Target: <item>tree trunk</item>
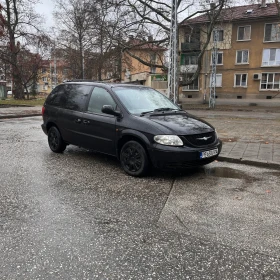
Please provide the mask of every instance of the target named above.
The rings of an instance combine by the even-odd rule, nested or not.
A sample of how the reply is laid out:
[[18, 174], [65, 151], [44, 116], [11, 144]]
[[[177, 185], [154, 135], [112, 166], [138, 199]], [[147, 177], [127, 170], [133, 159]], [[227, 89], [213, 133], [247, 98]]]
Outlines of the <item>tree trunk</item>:
[[[20, 46], [20, 44], [16, 45], [15, 35], [15, 31], [16, 27], [18, 24], [18, 11], [15, 2], [13, 7], [11, 4], [8, 0], [6, 0], [7, 12], [7, 27], [9, 32], [10, 48], [10, 54], [12, 69], [13, 94], [15, 99], [24, 99], [24, 93], [23, 89], [21, 76], [18, 67], [18, 53]], [[14, 22], [12, 22], [12, 19], [14, 15]]]
[[79, 76], [80, 79], [84, 79], [84, 68], [83, 63], [84, 65], [83, 56], [83, 44], [82, 39], [80, 39], [79, 46], [80, 49], [79, 50], [80, 67], [80, 76], [79, 74], [80, 78]]
[[15, 45], [13, 41], [11, 41], [11, 46], [12, 50], [11, 54], [12, 74], [13, 92], [14, 98], [17, 99], [25, 99], [24, 92], [22, 84], [21, 75], [20, 75], [18, 67], [17, 68], [18, 63], [17, 54]]

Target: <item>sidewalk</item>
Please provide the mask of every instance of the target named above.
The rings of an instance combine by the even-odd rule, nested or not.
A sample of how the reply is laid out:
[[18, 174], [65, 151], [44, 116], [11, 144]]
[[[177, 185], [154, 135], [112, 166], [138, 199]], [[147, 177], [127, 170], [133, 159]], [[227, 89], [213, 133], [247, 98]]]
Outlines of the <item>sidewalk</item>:
[[[240, 107], [218, 107], [213, 110], [209, 110], [206, 106], [198, 106], [190, 105], [184, 107], [189, 113], [199, 117], [209, 122], [216, 128], [223, 143], [223, 148], [218, 160], [239, 163], [275, 168], [280, 170], [280, 107], [277, 108], [244, 106]], [[18, 107], [0, 108], [0, 124], [4, 119], [13, 118], [18, 118], [34, 116], [41, 116], [41, 106], [33, 107]], [[1, 131], [1, 123], [0, 128]]]
[[41, 116], [42, 106], [38, 106], [30, 107], [24, 106], [16, 107], [12, 106], [14, 107], [0, 107], [0, 121], [1, 119], [14, 118], [18, 118], [32, 116]]

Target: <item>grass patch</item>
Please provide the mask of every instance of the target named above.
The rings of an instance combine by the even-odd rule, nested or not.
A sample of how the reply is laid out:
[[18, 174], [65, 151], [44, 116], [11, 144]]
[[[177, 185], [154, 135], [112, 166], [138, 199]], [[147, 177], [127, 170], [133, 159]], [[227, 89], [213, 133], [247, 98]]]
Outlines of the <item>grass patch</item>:
[[10, 97], [4, 100], [1, 100], [0, 98], [0, 105], [8, 105], [19, 106], [23, 105], [28, 106], [42, 106], [44, 103], [46, 98], [43, 97], [39, 98], [32, 99], [28, 100], [27, 99], [23, 100], [15, 100], [15, 99]]

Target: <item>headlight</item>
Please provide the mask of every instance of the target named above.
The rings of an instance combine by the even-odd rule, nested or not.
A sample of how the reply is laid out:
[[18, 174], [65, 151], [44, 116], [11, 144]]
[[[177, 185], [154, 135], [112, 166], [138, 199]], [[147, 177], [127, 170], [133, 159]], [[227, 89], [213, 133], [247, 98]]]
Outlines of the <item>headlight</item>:
[[154, 141], [158, 143], [163, 145], [174, 146], [183, 146], [183, 143], [181, 139], [176, 135], [158, 135], [154, 136]]

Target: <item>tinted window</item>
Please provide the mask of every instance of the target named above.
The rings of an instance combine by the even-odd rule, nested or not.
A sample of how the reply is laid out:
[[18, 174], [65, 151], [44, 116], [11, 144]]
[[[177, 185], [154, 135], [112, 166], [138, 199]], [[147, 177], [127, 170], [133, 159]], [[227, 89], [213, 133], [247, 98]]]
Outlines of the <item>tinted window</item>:
[[98, 113], [102, 113], [102, 109], [103, 105], [111, 105], [114, 109], [116, 108], [116, 104], [112, 97], [111, 96], [105, 89], [97, 87], [95, 87], [92, 92], [90, 100], [88, 106], [88, 111], [91, 112]]
[[58, 86], [52, 91], [47, 100], [47, 104], [48, 104], [68, 109], [73, 110], [82, 111], [87, 98], [87, 95], [91, 86], [86, 85], [70, 84], [66, 84], [64, 85], [60, 85]]
[[63, 96], [65, 95], [65, 90], [64, 85], [59, 85], [52, 91], [46, 101], [46, 103], [52, 105], [56, 106], [63, 107], [63, 98], [64, 100]]
[[84, 110], [84, 106], [87, 99], [87, 96], [89, 92], [90, 86], [86, 85], [71, 84], [67, 84], [66, 87], [65, 102], [64, 107], [67, 109], [73, 110], [80, 111]]

